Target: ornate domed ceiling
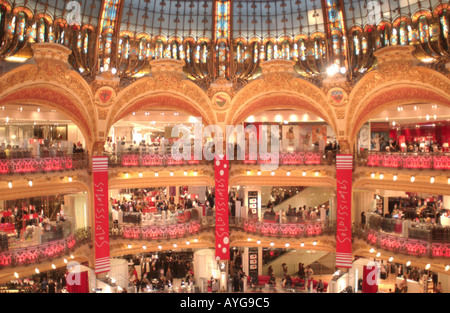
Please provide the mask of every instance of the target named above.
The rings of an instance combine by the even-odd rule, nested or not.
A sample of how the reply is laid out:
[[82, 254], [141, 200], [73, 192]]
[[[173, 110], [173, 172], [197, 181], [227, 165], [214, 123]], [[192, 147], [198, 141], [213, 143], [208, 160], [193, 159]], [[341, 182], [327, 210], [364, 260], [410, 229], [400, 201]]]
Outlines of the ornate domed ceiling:
[[206, 89], [216, 80], [227, 80], [238, 88], [259, 76], [262, 62], [277, 59], [291, 60], [298, 75], [319, 85], [327, 76], [342, 76], [351, 83], [355, 82], [377, 63], [372, 52], [390, 45], [410, 45], [415, 47], [415, 56], [425, 65], [443, 70], [449, 56], [449, 1], [429, 0], [273, 0], [269, 1], [253, 0], [86, 0], [75, 1], [63, 0], [0, 0], [0, 59], [10, 60], [14, 56], [26, 56], [32, 42], [52, 42], [65, 45], [72, 50], [71, 60], [73, 67], [90, 81], [103, 72], [109, 72], [120, 77], [122, 83], [126, 84], [148, 74], [151, 66], [151, 60], [165, 58], [183, 60], [185, 75]]

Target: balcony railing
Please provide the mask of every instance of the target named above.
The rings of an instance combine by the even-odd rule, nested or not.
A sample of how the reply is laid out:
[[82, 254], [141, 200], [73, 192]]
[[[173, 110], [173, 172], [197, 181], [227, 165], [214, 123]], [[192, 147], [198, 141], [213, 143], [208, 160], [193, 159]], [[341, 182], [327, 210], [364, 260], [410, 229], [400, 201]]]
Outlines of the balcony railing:
[[178, 159], [173, 158], [170, 154], [149, 154], [145, 153], [141, 154], [137, 153], [120, 153], [118, 154], [108, 154], [109, 159], [108, 162], [110, 167], [117, 167], [121, 166], [128, 167], [142, 167], [163, 166], [192, 165], [205, 164], [205, 161], [201, 160], [195, 160], [193, 155], [190, 160]]
[[[280, 153], [279, 155], [268, 153], [251, 157], [249, 154], [245, 155], [245, 160], [232, 160], [232, 164], [265, 164], [276, 163], [280, 165], [314, 165], [333, 164], [335, 160], [335, 153], [331, 152], [325, 154], [318, 152], [308, 152]], [[109, 166], [113, 167], [117, 166], [132, 167], [172, 166], [177, 165], [187, 165], [208, 164], [212, 164], [212, 161], [202, 160], [196, 160], [192, 155], [190, 160], [182, 159], [178, 160], [174, 158], [169, 154], [157, 154], [147, 153], [131, 152], [129, 153], [108, 154], [109, 160]]]
[[38, 157], [16, 158], [8, 158], [0, 159], [0, 174], [14, 174], [39, 173], [65, 171], [69, 171], [81, 169], [85, 169], [89, 166], [88, 159], [88, 155], [85, 153], [77, 153], [69, 155], [63, 155], [51, 157]]
[[400, 153], [378, 152], [370, 152], [365, 156], [359, 156], [359, 163], [361, 166], [380, 167], [404, 169], [425, 169], [446, 170], [450, 170], [450, 153]]
[[78, 229], [77, 231], [62, 239], [52, 241], [38, 245], [21, 248], [0, 252], [0, 267], [25, 265], [34, 263], [41, 262], [65, 255], [69, 253], [79, 246], [86, 243], [90, 242], [91, 238], [89, 228]]
[[421, 223], [417, 223], [407, 220], [402, 220], [386, 218], [376, 215], [371, 215], [368, 219], [368, 224], [358, 232], [368, 243], [382, 249], [402, 254], [431, 257], [450, 257], [450, 227], [433, 224]]

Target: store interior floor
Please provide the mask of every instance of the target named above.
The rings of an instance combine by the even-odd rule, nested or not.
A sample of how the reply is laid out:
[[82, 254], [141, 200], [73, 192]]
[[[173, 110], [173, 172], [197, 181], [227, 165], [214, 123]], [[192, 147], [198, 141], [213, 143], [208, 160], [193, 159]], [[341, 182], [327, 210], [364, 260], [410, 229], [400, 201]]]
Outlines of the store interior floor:
[[[276, 278], [276, 287], [272, 288], [259, 287], [257, 288], [248, 288], [247, 292], [250, 293], [310, 293], [306, 290], [303, 290], [288, 288], [281, 287], [281, 278]], [[389, 293], [389, 290], [394, 291], [396, 278], [394, 275], [390, 275], [384, 280], [380, 280], [378, 288], [378, 293]], [[182, 292], [186, 292], [181, 289], [181, 279], [174, 279], [172, 291], [166, 291], [169, 292], [176, 292], [174, 293]], [[314, 279], [318, 280], [319, 279], [323, 279], [321, 280], [328, 283], [332, 280], [332, 275], [315, 275]], [[359, 289], [358, 293], [362, 292]]]

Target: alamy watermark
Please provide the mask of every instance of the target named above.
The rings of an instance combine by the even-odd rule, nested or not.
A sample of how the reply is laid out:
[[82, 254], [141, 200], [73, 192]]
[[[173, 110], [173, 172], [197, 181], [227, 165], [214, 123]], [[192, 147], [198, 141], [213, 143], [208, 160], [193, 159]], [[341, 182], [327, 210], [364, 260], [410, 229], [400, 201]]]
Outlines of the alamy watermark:
[[75, 261], [72, 261], [67, 264], [67, 271], [68, 273], [66, 277], [66, 284], [70, 286], [80, 286], [81, 284], [81, 264]]
[[[222, 128], [217, 125], [210, 125], [203, 128], [201, 118], [197, 118], [192, 130], [183, 125], [177, 125], [172, 128], [171, 134], [172, 138], [180, 138], [171, 146], [171, 155], [173, 159], [189, 161], [193, 159], [213, 161], [216, 156], [224, 157], [228, 160], [243, 160], [255, 161], [259, 159], [265, 161], [260, 165], [262, 171], [273, 171], [277, 169], [279, 165], [280, 141], [280, 127], [277, 125], [260, 125], [258, 130], [252, 123], [246, 126], [240, 125], [235, 126], [231, 125], [226, 126], [225, 141]], [[203, 138], [208, 139], [203, 146]], [[248, 154], [246, 153], [248, 145]]]
[[369, 1], [367, 4], [368, 15], [367, 16], [367, 23], [370, 25], [378, 25], [382, 20], [382, 14], [381, 5], [379, 1]]
[[67, 16], [66, 18], [68, 23], [70, 26], [77, 25], [81, 25], [81, 5], [79, 1], [69, 1], [66, 6]]

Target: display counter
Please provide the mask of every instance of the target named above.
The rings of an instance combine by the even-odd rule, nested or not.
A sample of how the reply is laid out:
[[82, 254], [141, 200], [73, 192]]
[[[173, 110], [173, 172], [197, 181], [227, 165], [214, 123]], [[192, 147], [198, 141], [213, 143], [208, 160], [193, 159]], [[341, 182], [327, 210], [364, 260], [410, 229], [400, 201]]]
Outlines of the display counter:
[[[420, 285], [420, 283], [412, 280], [407, 279], [407, 293], [421, 293], [422, 291]], [[401, 289], [402, 282], [403, 284], [404, 278], [402, 277], [397, 277], [396, 279], [396, 283]]]

